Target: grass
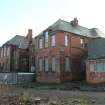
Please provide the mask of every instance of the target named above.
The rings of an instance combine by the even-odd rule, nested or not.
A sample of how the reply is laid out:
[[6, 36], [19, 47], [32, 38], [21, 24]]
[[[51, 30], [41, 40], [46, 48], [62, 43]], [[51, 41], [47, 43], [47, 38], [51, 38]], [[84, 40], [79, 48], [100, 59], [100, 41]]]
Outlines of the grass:
[[[104, 97], [103, 99], [101, 98], [92, 97], [86, 96], [77, 96], [79, 97], [75, 96], [71, 96], [73, 97], [66, 97], [62, 99], [55, 99], [57, 100], [49, 98], [43, 99], [39, 98], [40, 104], [39, 105], [45, 104], [46, 105], [94, 105], [98, 104], [101, 105], [103, 103]], [[32, 102], [34, 98], [35, 100], [36, 98], [31, 96], [25, 95], [23, 95], [20, 97], [21, 101], [22, 101], [26, 103], [28, 102]]]

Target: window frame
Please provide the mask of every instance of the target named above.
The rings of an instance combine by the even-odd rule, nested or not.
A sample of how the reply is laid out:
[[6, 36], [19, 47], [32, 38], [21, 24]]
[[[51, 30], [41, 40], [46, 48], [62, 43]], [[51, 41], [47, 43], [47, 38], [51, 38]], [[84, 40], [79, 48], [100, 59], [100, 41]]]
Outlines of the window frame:
[[1, 57], [5, 56], [4, 55], [3, 52], [4, 54], [4, 50], [2, 46], [1, 51]]
[[64, 45], [67, 46], [68, 46], [69, 38], [68, 34], [67, 36], [66, 34], [64, 37]]
[[7, 49], [8, 48], [4, 47], [4, 51], [3, 54], [5, 58], [7, 54]]
[[[48, 57], [46, 57], [44, 58], [44, 71], [47, 72], [49, 71], [49, 60]], [[46, 60], [47, 60], [47, 64], [46, 64]], [[46, 67], [47, 67], [47, 70], [46, 70]], [[48, 65], [46, 66], [46, 65]]]
[[[105, 63], [103, 62], [96, 62], [96, 72], [105, 72], [105, 68], [104, 67], [105, 67]], [[103, 68], [103, 71], [102, 69]]]
[[[54, 35], [51, 35], [51, 47], [55, 47], [56, 45], [56, 34], [52, 34]], [[53, 37], [54, 37], [54, 38], [53, 39]]]
[[44, 41], [45, 39], [44, 44], [45, 48], [48, 48], [49, 44], [48, 46], [49, 38], [49, 32], [47, 31], [45, 32]]
[[89, 66], [90, 72], [94, 72], [95, 70], [95, 64], [94, 63], [90, 63]]
[[80, 47], [83, 48], [85, 47], [85, 40], [84, 42], [85, 39], [84, 38], [80, 38]]
[[[43, 58], [38, 58], [38, 71], [43, 71]], [[40, 60], [41, 60], [41, 61], [40, 62]]]
[[[56, 57], [54, 55], [51, 60], [51, 69], [52, 67], [51, 71], [53, 72], [56, 72]], [[53, 68], [54, 66], [54, 70]]]
[[[64, 62], [65, 66], [64, 64], [65, 69], [64, 67], [66, 73], [67, 72], [71, 72], [71, 64], [70, 57], [69, 56], [65, 56], [65, 60], [64, 58], [65, 64]], [[70, 59], [69, 60], [67, 65], [67, 63], [66, 58]], [[68, 68], [67, 66], [68, 64]]]
[[41, 48], [39, 49], [43, 48], [43, 39], [41, 38], [39, 38], [38, 43], [38, 48]]

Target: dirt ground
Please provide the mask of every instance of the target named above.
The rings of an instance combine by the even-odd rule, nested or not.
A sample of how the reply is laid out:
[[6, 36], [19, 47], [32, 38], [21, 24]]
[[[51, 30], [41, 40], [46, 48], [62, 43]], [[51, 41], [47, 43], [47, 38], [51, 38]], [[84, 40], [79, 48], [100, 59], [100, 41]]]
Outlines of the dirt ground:
[[[36, 104], [31, 104], [33, 103], [29, 104], [30, 103], [26, 104], [27, 103], [23, 104], [19, 104], [19, 102], [16, 101], [18, 100], [20, 101], [20, 97], [22, 97], [21, 99], [24, 99], [20, 102], [26, 101], [28, 100], [28, 102], [32, 98], [36, 99], [37, 98], [41, 100], [50, 100], [50, 102], [55, 102], [52, 104], [48, 104], [48, 102], [47, 102], [43, 105], [105, 105], [105, 92], [95, 92], [81, 91], [77, 90], [73, 91], [72, 89], [72, 91], [68, 90], [62, 91], [64, 90], [50, 89], [45, 90], [39, 89], [31, 88], [11, 87], [1, 87], [0, 90], [0, 105], [2, 104], [4, 105], [38, 105]], [[2, 103], [6, 103], [6, 100], [8, 104], [4, 104]], [[15, 103], [17, 102], [17, 104]], [[40, 105], [42, 105], [41, 103]], [[10, 104], [9, 103], [10, 101]]]

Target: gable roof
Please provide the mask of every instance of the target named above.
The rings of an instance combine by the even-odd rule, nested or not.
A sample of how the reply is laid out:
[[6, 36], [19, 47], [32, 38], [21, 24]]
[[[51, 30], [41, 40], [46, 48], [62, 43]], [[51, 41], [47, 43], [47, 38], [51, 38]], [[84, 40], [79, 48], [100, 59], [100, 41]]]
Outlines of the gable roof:
[[81, 25], [74, 26], [69, 22], [59, 19], [60, 20], [58, 20], [52, 25], [47, 28], [48, 29], [52, 29], [54, 31], [61, 30], [66, 32], [70, 32], [78, 35], [89, 37], [94, 37], [92, 38], [97, 37], [105, 37], [105, 34], [100, 31], [99, 29], [95, 28], [89, 29], [85, 27], [79, 26]]
[[88, 59], [92, 59], [105, 58], [105, 38], [95, 38], [97, 39], [90, 40], [88, 44]]
[[11, 39], [12, 40], [7, 41], [4, 45], [6, 44], [10, 44], [15, 45], [19, 48], [26, 49], [28, 48], [29, 43], [26, 37], [18, 35], [16, 35], [16, 36]]

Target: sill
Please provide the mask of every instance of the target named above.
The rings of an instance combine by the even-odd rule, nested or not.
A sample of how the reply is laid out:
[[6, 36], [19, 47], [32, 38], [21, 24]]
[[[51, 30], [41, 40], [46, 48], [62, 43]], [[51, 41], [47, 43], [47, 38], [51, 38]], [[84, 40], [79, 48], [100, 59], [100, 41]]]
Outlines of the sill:
[[71, 73], [71, 71], [64, 71], [67, 73]]
[[50, 71], [52, 70], [48, 71], [43, 71], [46, 73], [56, 73], [56, 71]]
[[52, 46], [50, 47], [55, 48], [57, 46]]

